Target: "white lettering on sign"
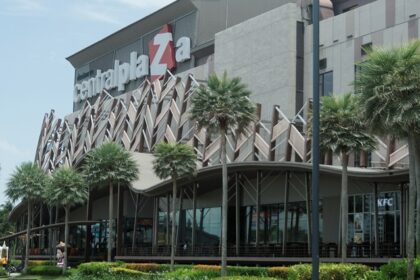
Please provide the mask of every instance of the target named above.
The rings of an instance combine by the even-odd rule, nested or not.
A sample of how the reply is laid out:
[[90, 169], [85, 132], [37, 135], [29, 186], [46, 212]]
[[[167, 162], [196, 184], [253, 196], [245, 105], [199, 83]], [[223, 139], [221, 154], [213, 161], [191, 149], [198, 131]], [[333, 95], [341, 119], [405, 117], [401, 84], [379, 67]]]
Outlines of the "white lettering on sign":
[[159, 76], [164, 74], [168, 68], [167, 63], [162, 59], [167, 48], [173, 40], [172, 37], [172, 33], [168, 32], [166, 33], [162, 33], [158, 34], [154, 37], [153, 44], [153, 45], [157, 46], [157, 49], [155, 55], [151, 58], [150, 71], [151, 76]]
[[176, 48], [177, 48], [175, 57], [177, 62], [182, 62], [186, 61], [190, 59], [191, 47], [190, 38], [186, 37], [182, 37], [177, 41]]
[[378, 207], [387, 207], [385, 206], [392, 207], [393, 205], [393, 198], [381, 198], [377, 200]]
[[95, 96], [101, 93], [104, 89], [109, 90], [115, 88], [119, 91], [124, 91], [126, 83], [149, 75], [149, 60], [150, 62], [150, 75], [153, 80], [165, 74], [167, 69], [171, 69], [175, 67], [175, 62], [183, 62], [190, 59], [191, 47], [190, 37], [181, 37], [176, 43], [176, 47], [174, 48], [172, 31], [170, 25], [165, 25], [160, 32], [152, 40], [149, 45], [150, 60], [148, 56], [143, 54], [139, 55], [136, 51], [131, 52], [129, 62], [125, 62], [121, 64], [119, 60], [114, 60], [114, 68], [106, 71], [97, 70], [96, 76], [77, 84], [74, 87], [73, 98], [74, 104]]

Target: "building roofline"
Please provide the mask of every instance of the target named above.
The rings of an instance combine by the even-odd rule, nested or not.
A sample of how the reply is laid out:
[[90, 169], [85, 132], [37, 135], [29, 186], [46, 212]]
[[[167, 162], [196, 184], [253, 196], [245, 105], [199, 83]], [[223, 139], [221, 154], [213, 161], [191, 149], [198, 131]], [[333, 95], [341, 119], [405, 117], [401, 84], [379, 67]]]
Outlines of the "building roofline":
[[[389, 183], [407, 181], [408, 179], [408, 169], [394, 169], [390, 170], [366, 168], [356, 168], [348, 167], [348, 177], [365, 181], [372, 181], [380, 183]], [[228, 164], [228, 171], [233, 172], [259, 170], [295, 171], [296, 172], [311, 172], [312, 168], [312, 164], [308, 163], [288, 162], [252, 161], [250, 162], [238, 162]], [[221, 164], [208, 167], [202, 168], [197, 171], [197, 175], [193, 178], [189, 177], [184, 177], [179, 179], [179, 185], [183, 185], [191, 183], [192, 180], [198, 180], [202, 177], [220, 176], [221, 172]], [[168, 179], [146, 189], [140, 190], [130, 187], [133, 191], [147, 196], [151, 196], [166, 192], [172, 188], [172, 180]], [[328, 175], [341, 176], [342, 171], [340, 166], [320, 165], [320, 175]]]
[[168, 5], [117, 31], [94, 43], [71, 55], [66, 58], [75, 69], [83, 65], [88, 61], [91, 61], [95, 58], [103, 55], [119, 47], [124, 46], [120, 43], [125, 43], [130, 40], [123, 40], [126, 38], [133, 40], [133, 38], [140, 38], [141, 36], [158, 28], [162, 25], [169, 22], [174, 19], [196, 9], [195, 5], [189, 0], [176, 0]]

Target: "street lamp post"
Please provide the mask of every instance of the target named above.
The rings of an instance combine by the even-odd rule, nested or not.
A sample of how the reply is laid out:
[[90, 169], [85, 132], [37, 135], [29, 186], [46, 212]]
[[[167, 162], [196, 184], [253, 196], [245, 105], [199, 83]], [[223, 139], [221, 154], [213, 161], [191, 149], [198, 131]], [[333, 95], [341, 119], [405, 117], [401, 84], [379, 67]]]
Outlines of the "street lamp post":
[[313, 0], [312, 7], [313, 42], [313, 117], [313, 124], [312, 155], [312, 229], [312, 280], [319, 280], [319, 105], [319, 31], [319, 0]]

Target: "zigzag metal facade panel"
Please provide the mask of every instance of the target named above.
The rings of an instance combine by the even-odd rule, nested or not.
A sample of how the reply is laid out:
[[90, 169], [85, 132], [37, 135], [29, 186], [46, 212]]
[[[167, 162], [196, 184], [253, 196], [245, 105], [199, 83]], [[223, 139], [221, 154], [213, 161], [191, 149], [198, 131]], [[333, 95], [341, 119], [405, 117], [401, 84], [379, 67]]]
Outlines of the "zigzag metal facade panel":
[[[151, 152], [155, 144], [164, 141], [172, 143], [177, 142], [187, 143], [194, 147], [202, 166], [217, 164], [219, 156], [219, 145], [220, 139], [211, 135], [204, 129], [197, 131], [195, 125], [189, 118], [190, 98], [199, 84], [190, 74], [184, 81], [168, 72], [164, 79], [151, 82], [145, 80], [139, 88], [127, 93], [120, 98], [110, 96], [105, 90], [93, 104], [86, 102], [81, 110], [76, 113], [72, 118], [56, 119], [53, 111], [45, 115], [42, 125], [35, 161], [46, 171], [51, 171], [62, 165], [71, 166], [79, 166], [87, 152], [107, 141], [113, 141], [119, 143], [127, 150], [134, 152]], [[233, 130], [228, 135], [228, 162], [253, 161], [310, 161], [310, 141], [298, 126], [305, 130], [306, 121], [300, 114], [307, 115], [308, 101], [300, 112], [290, 121], [276, 105], [273, 109], [272, 122], [269, 126], [258, 120], [250, 125], [243, 134], [237, 135]], [[378, 156], [382, 164], [392, 167], [407, 156], [407, 147], [403, 146], [387, 157], [387, 145], [377, 138], [379, 148], [375, 152]]]

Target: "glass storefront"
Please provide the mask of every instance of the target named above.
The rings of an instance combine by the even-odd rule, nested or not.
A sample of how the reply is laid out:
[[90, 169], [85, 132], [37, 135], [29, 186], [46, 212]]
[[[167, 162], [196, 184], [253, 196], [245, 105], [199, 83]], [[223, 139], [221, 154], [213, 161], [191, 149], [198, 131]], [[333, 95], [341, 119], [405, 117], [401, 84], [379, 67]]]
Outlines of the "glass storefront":
[[[137, 248], [143, 245], [152, 245], [153, 227], [153, 219], [149, 218], [138, 218], [137, 220], [136, 227], [135, 244]], [[130, 217], [125, 219], [124, 231], [125, 237], [124, 239], [125, 247], [131, 247], [133, 238], [134, 226], [134, 217]]]
[[[218, 245], [220, 241], [221, 233], [221, 207], [215, 207], [213, 208], [206, 208], [196, 209], [196, 236], [197, 244], [206, 245]], [[190, 243], [192, 240], [191, 236], [192, 231], [193, 217], [193, 209], [184, 210], [184, 219], [185, 223], [184, 232], [181, 239], [182, 244], [185, 242]]]
[[94, 255], [100, 252], [105, 252], [107, 247], [108, 233], [108, 220], [102, 220], [101, 222], [94, 224], [91, 225], [91, 231], [92, 237], [91, 242], [93, 249], [93, 253]]
[[[374, 216], [375, 214], [373, 194], [361, 194], [349, 196], [349, 217], [348, 238], [348, 242], [361, 243], [366, 242], [370, 243], [374, 242], [375, 230], [375, 221]], [[376, 202], [378, 207], [378, 238], [380, 243], [398, 243], [400, 239], [400, 192], [385, 192], [378, 194], [378, 198]]]
[[[278, 244], [283, 242], [283, 238], [285, 219], [284, 203], [277, 204], [261, 205], [259, 218], [260, 224], [259, 235], [260, 243], [269, 244]], [[287, 209], [287, 238], [286, 242], [307, 242], [308, 228], [308, 218], [305, 201], [301, 201], [299, 202], [289, 202]], [[256, 206], [247, 206], [242, 208], [241, 213], [241, 243], [246, 244], [256, 244], [257, 215]], [[322, 229], [322, 215], [321, 213], [320, 220], [321, 220], [320, 229]], [[322, 206], [320, 209], [320, 214], [322, 211]]]
[[[218, 245], [220, 241], [221, 231], [221, 207], [215, 207], [213, 208], [200, 208], [196, 209], [196, 244], [211, 245]], [[179, 242], [184, 243], [192, 243], [193, 214], [193, 209], [181, 210], [181, 226], [179, 236]], [[169, 233], [168, 239], [170, 240], [171, 236], [171, 217], [167, 217], [167, 212], [160, 208], [159, 211], [158, 244], [161, 245], [167, 244], [166, 240], [167, 238], [167, 233]], [[167, 219], [169, 219], [169, 232], [167, 229]], [[178, 222], [178, 215], [176, 215], [176, 219]]]

